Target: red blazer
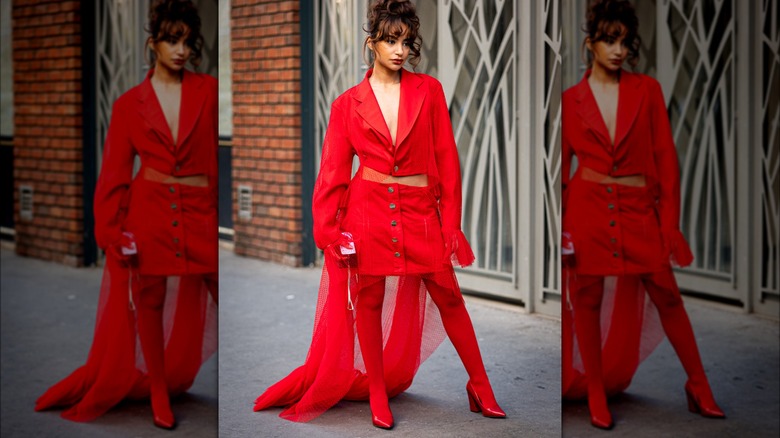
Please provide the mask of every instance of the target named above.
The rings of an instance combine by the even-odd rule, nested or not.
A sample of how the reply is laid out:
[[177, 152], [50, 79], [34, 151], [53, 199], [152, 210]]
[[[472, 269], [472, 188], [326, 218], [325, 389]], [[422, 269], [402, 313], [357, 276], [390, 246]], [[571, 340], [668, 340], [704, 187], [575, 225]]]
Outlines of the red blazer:
[[323, 249], [340, 238], [341, 209], [349, 208], [348, 189], [350, 185], [353, 156], [357, 155], [362, 165], [388, 175], [401, 176], [425, 174], [438, 201], [442, 233], [446, 245], [456, 239], [457, 257], [462, 266], [468, 265], [471, 251], [461, 229], [462, 202], [460, 165], [447, 104], [441, 84], [430, 76], [402, 70], [396, 146], [393, 146], [390, 134], [368, 80], [373, 71], [369, 70], [361, 83], [342, 94], [332, 104], [329, 123], [324, 142], [320, 168], [313, 197], [314, 239], [318, 247]]
[[658, 82], [650, 76], [622, 71], [619, 87], [619, 96], [614, 145], [610, 140], [606, 125], [587, 81], [590, 70], [578, 84], [566, 90], [562, 96], [562, 174], [564, 226], [571, 221], [580, 221], [588, 219], [566, 217], [568, 206], [578, 201], [569, 197], [570, 172], [572, 155], [577, 155], [579, 170], [586, 166], [600, 173], [616, 177], [640, 174], [646, 176], [647, 186], [655, 200], [658, 220], [666, 251], [683, 251], [675, 255], [680, 266], [690, 264], [690, 252], [679, 230], [680, 200], [680, 180], [678, 160], [662, 90]]
[[[139, 272], [146, 275], [174, 275], [217, 272], [217, 161], [218, 127], [217, 80], [208, 75], [185, 71], [183, 75], [177, 144], [173, 142], [171, 133], [150, 81], [152, 70], [143, 82], [122, 95], [114, 104], [94, 200], [95, 232], [98, 245], [104, 249], [119, 242], [123, 231], [131, 231], [137, 239]], [[165, 184], [144, 178], [146, 167], [167, 175], [178, 176], [207, 175], [209, 187], [197, 187], [178, 184]], [[141, 167], [133, 178], [135, 155], [140, 157]]]

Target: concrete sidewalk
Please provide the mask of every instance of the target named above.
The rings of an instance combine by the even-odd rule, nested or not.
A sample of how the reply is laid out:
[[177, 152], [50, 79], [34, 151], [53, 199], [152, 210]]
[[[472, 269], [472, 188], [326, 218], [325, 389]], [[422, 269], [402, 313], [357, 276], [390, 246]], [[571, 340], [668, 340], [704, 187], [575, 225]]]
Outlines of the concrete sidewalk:
[[278, 418], [281, 409], [252, 412], [253, 402], [264, 390], [303, 363], [309, 346], [321, 268], [295, 269], [239, 257], [223, 251], [220, 261], [220, 310], [219, 419], [220, 437], [361, 437], [384, 436], [425, 437], [561, 437], [560, 372], [560, 325], [557, 321], [538, 316], [524, 314], [515, 306], [468, 298], [467, 303], [477, 334], [487, 370], [493, 384], [497, 399], [509, 416], [505, 420], [490, 419], [470, 412], [465, 389], [467, 374], [448, 340], [422, 365], [411, 388], [391, 401], [396, 424], [391, 432], [373, 428], [368, 402], [342, 402], [310, 423], [294, 423]]
[[595, 437], [599, 436], [620, 437], [760, 437], [775, 438], [780, 436], [780, 334], [778, 322], [743, 313], [737, 308], [695, 298], [685, 297], [685, 305], [692, 323], [704, 365], [716, 400], [727, 415], [727, 419], [710, 419], [688, 412], [684, 389], [686, 375], [673, 349], [666, 338], [662, 343], [639, 368], [630, 387], [625, 392], [610, 400], [609, 404], [615, 424], [614, 430], [606, 432], [590, 426], [587, 404], [565, 402], [563, 406], [563, 437]]
[[[3, 249], [1, 253], [0, 273], [1, 345], [0, 434], [3, 438], [20, 437], [172, 437], [171, 432], [153, 426], [150, 402], [124, 402], [96, 420], [88, 423], [76, 423], [59, 418], [60, 410], [34, 412], [35, 400], [49, 387], [85, 363], [92, 341], [102, 268], [72, 268], [54, 263], [16, 256], [11, 250]], [[204, 364], [192, 388], [185, 394], [173, 400], [172, 405], [178, 424], [175, 435], [191, 437], [217, 437], [217, 359], [215, 355]]]
[[[466, 298], [497, 398], [510, 417], [505, 420], [488, 419], [469, 412], [464, 386], [468, 377], [448, 340], [423, 364], [410, 390], [391, 401], [396, 420], [395, 430], [388, 432], [372, 427], [367, 403], [343, 402], [310, 423], [292, 423], [277, 417], [279, 409], [252, 413], [253, 400], [264, 390], [303, 363], [309, 347], [320, 268], [295, 269], [236, 256], [225, 250], [221, 251], [220, 356], [207, 362], [191, 390], [172, 404], [179, 423], [176, 436], [211, 437], [228, 437], [362, 437], [379, 436], [440, 437], [566, 437], [610, 436], [780, 437], [780, 325], [775, 321], [741, 313], [740, 309], [686, 297], [686, 303], [716, 398], [729, 417], [725, 420], [710, 420], [688, 412], [683, 389], [685, 374], [666, 340], [640, 368], [629, 390], [610, 402], [617, 427], [608, 433], [591, 427], [585, 403], [560, 403], [560, 326], [557, 321], [520, 312], [516, 307], [473, 298]], [[101, 270], [96, 268], [75, 268], [19, 257], [4, 248], [0, 265], [1, 346], [0, 433], [3, 437], [45, 436], [50, 437], [170, 437], [172, 433], [153, 427], [148, 402], [124, 403], [92, 423], [75, 423], [60, 419], [57, 411], [34, 413], [34, 401], [45, 389], [85, 362], [91, 342]]]

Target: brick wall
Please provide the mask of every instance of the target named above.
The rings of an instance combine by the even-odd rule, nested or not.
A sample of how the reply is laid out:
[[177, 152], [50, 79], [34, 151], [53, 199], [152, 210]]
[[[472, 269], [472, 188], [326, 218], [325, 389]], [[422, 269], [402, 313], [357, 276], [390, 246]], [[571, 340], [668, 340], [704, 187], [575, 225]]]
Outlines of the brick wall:
[[[76, 266], [83, 264], [83, 230], [82, 170], [83, 166], [81, 72], [80, 1], [13, 0], [14, 124], [14, 180], [16, 248], [17, 253]], [[19, 213], [19, 185], [30, 185], [34, 191], [32, 220], [21, 219]]]
[[252, 206], [251, 219], [242, 219], [237, 216], [234, 204], [235, 253], [299, 267], [302, 262], [300, 65], [299, 0], [233, 0], [231, 10], [233, 82], [233, 197], [239, 185], [249, 185], [252, 189]]

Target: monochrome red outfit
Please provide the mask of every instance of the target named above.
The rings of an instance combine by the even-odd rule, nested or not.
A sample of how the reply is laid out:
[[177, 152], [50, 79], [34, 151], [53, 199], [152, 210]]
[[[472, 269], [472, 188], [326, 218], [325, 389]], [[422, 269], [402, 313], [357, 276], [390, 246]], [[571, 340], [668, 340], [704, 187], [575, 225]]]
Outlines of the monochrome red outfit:
[[[563, 397], [569, 399], [585, 398], [588, 393], [588, 381], [584, 376], [590, 359], [581, 351], [601, 351], [601, 377], [607, 396], [627, 389], [639, 364], [658, 344], [666, 332], [692, 382], [706, 382], [698, 352], [671, 268], [673, 264], [684, 267], [692, 262], [692, 254], [679, 229], [680, 185], [678, 161], [662, 91], [658, 82], [648, 76], [621, 71], [614, 145], [588, 82], [589, 70], [579, 83], [564, 92], [562, 97], [563, 209], [563, 230], [570, 233], [574, 248], [574, 260], [563, 272], [565, 302], [563, 308]], [[647, 182], [642, 188], [582, 179], [585, 168], [612, 179], [642, 174]], [[579, 311], [598, 312], [593, 321], [596, 327], [587, 327], [588, 321], [575, 324]], [[572, 155], [576, 155], [578, 161], [576, 174], [570, 179]], [[604, 289], [603, 302], [599, 293], [593, 293], [591, 288]], [[571, 305], [582, 297], [582, 306]]]
[[[313, 198], [314, 238], [318, 247], [324, 249], [341, 241], [343, 232], [350, 232], [355, 243], [357, 262], [353, 267], [342, 266], [330, 251], [326, 251], [311, 346], [305, 364], [271, 387], [256, 400], [255, 411], [277, 406], [286, 408], [279, 416], [294, 421], [310, 421], [342, 399], [365, 400], [369, 398], [369, 383], [360, 346], [356, 340], [355, 315], [350, 300], [370, 299], [359, 292], [384, 282], [385, 295], [382, 310], [382, 335], [375, 341], [383, 345], [384, 378], [388, 396], [395, 396], [409, 387], [419, 366], [443, 340], [442, 319], [450, 317], [433, 305], [432, 300], [441, 305], [447, 296], [462, 306], [462, 298], [453, 269], [453, 262], [465, 267], [473, 262], [474, 256], [461, 230], [461, 181], [459, 161], [444, 93], [438, 81], [431, 77], [402, 70], [401, 75], [397, 138], [395, 146], [369, 82], [370, 70], [361, 83], [347, 91], [333, 102]], [[397, 177], [427, 175], [428, 187], [419, 187], [378, 181], [377, 175]], [[358, 156], [360, 167], [352, 178], [353, 156]], [[451, 338], [459, 336], [444, 322]], [[472, 356], [481, 362], [478, 349]]]
[[[144, 356], [136, 352], [137, 330], [144, 330], [143, 324], [136, 324], [136, 306], [143, 305], [151, 290], [165, 294], [164, 318], [165, 372], [169, 393], [185, 392], [191, 385], [202, 363], [216, 350], [217, 199], [217, 81], [208, 75], [185, 71], [182, 78], [178, 136], [175, 144], [151, 83], [152, 70], [143, 82], [122, 95], [114, 104], [94, 201], [95, 235], [99, 246], [107, 251], [93, 343], [87, 363], [47, 391], [36, 403], [36, 410], [68, 406], [61, 416], [74, 421], [89, 421], [101, 415], [125, 398], [147, 398], [150, 388]], [[122, 232], [134, 234], [138, 253], [129, 264], [117, 258]], [[164, 183], [168, 177], [183, 177], [206, 175], [209, 185], [202, 187], [179, 183]], [[140, 168], [134, 177], [133, 170], [136, 156], [140, 157]]]

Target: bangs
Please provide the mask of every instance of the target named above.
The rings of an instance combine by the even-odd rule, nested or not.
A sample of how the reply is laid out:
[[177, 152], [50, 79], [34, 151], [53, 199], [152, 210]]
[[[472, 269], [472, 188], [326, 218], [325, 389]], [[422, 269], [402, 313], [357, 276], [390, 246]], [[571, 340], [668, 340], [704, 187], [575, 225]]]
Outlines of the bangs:
[[160, 26], [158, 34], [154, 37], [155, 41], [174, 40], [178, 40], [183, 37], [187, 40], [187, 45], [192, 45], [193, 41], [189, 41], [195, 38], [191, 31], [190, 27], [182, 21], [163, 21]]
[[593, 41], [601, 41], [608, 38], [616, 39], [622, 36], [627, 39], [631, 39], [628, 31], [628, 27], [621, 22], [616, 20], [611, 21], [603, 20], [598, 25]]
[[412, 35], [410, 29], [413, 29], [401, 16], [397, 16], [393, 17], [390, 17], [382, 22], [379, 26], [376, 38], [377, 41], [381, 41], [389, 39], [400, 39], [405, 36], [404, 39], [413, 41], [416, 39], [416, 35]]

